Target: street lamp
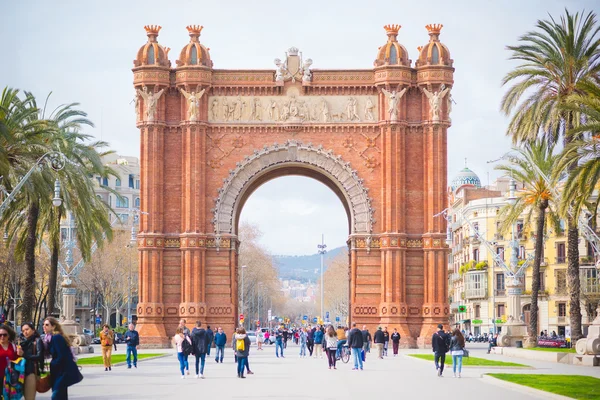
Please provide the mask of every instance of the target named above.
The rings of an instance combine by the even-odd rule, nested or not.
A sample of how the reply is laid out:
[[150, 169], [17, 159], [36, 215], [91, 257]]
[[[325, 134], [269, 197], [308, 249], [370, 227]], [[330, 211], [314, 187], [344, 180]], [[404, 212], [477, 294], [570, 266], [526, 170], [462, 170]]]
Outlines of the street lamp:
[[324, 317], [324, 284], [323, 273], [324, 255], [326, 252], [326, 247], [327, 247], [324, 243], [324, 234], [322, 234], [322, 243], [318, 245], [317, 244], [318, 250], [319, 255], [320, 253], [320, 263], [321, 289], [321, 299], [320, 318], [323, 319]]
[[241, 268], [241, 305], [240, 310], [241, 310], [240, 314], [244, 315], [244, 269], [247, 268], [247, 265], [242, 265]]
[[54, 185], [54, 197], [52, 201], [53, 206], [57, 207], [61, 206], [62, 202], [62, 200], [60, 197], [60, 190], [61, 188], [60, 183], [58, 179], [56, 179]]

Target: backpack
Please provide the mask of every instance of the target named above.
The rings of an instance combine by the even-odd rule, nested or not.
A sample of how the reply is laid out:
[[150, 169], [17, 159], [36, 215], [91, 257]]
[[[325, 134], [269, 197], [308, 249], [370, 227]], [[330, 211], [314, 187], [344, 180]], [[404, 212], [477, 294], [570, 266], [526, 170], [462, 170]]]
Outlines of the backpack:
[[186, 336], [182, 342], [181, 349], [182, 347], [182, 351], [186, 356], [191, 354], [193, 350], [193, 347], [191, 343], [189, 343]]
[[20, 357], [13, 361], [9, 361], [5, 371], [5, 376], [3, 384], [3, 389], [2, 393], [5, 400], [21, 400], [24, 394], [25, 368], [26, 359]]
[[236, 342], [236, 350], [241, 352], [245, 351], [245, 343], [244, 339], [237, 339]]

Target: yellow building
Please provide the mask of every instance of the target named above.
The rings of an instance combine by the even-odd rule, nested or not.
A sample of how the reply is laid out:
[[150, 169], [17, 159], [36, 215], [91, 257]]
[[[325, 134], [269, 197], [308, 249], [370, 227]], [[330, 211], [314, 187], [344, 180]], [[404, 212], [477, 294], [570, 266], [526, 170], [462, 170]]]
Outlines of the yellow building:
[[[483, 188], [477, 175], [466, 167], [454, 179], [449, 190], [450, 200], [449, 215], [452, 234], [448, 267], [451, 310], [451, 322], [457, 324], [468, 333], [479, 334], [494, 332], [494, 325], [499, 332], [512, 311], [507, 310], [506, 278], [503, 268], [494, 264], [492, 251], [504, 259], [506, 264], [510, 266], [512, 232], [500, 232], [502, 221], [499, 217], [500, 209], [505, 206], [510, 178], [502, 177], [489, 187]], [[555, 232], [548, 229], [540, 272], [540, 289], [538, 301], [538, 330], [561, 335], [569, 335], [569, 301], [566, 282], [567, 256], [567, 239], [564, 231]], [[593, 263], [592, 249], [582, 237], [579, 246], [581, 269], [581, 304], [585, 334], [587, 326], [595, 317], [596, 304], [600, 298], [600, 286]], [[519, 243], [518, 257], [520, 265], [534, 250], [534, 226], [524, 226], [523, 220], [519, 220], [514, 226], [515, 236]], [[514, 318], [521, 318], [528, 324], [531, 304], [532, 261], [524, 272], [521, 306]], [[472, 233], [475, 228], [484, 239], [492, 245], [488, 248]]]

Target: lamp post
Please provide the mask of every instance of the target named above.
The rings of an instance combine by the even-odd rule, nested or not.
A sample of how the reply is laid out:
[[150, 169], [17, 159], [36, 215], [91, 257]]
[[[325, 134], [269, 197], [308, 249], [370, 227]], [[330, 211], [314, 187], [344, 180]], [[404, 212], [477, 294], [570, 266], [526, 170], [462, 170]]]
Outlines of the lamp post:
[[241, 303], [240, 310], [241, 310], [240, 314], [244, 315], [244, 319], [245, 321], [244, 308], [244, 269], [247, 268], [247, 265], [242, 265], [241, 268]]
[[324, 284], [323, 273], [324, 255], [326, 252], [326, 247], [327, 247], [324, 243], [324, 234], [322, 234], [322, 243], [318, 245], [317, 244], [318, 250], [319, 255], [320, 253], [320, 268], [321, 290], [321, 298], [320, 319], [324, 318]]

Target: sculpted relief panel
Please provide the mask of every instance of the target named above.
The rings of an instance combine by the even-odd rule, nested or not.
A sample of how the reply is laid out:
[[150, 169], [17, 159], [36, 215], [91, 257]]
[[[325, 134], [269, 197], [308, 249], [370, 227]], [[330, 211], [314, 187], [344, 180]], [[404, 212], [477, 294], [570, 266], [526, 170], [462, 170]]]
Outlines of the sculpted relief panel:
[[298, 96], [293, 93], [286, 96], [211, 96], [208, 101], [209, 107], [209, 122], [222, 123], [257, 123], [264, 122], [268, 123], [283, 122], [346, 123], [368, 122], [378, 122], [377, 96], [373, 95], [347, 96]]

